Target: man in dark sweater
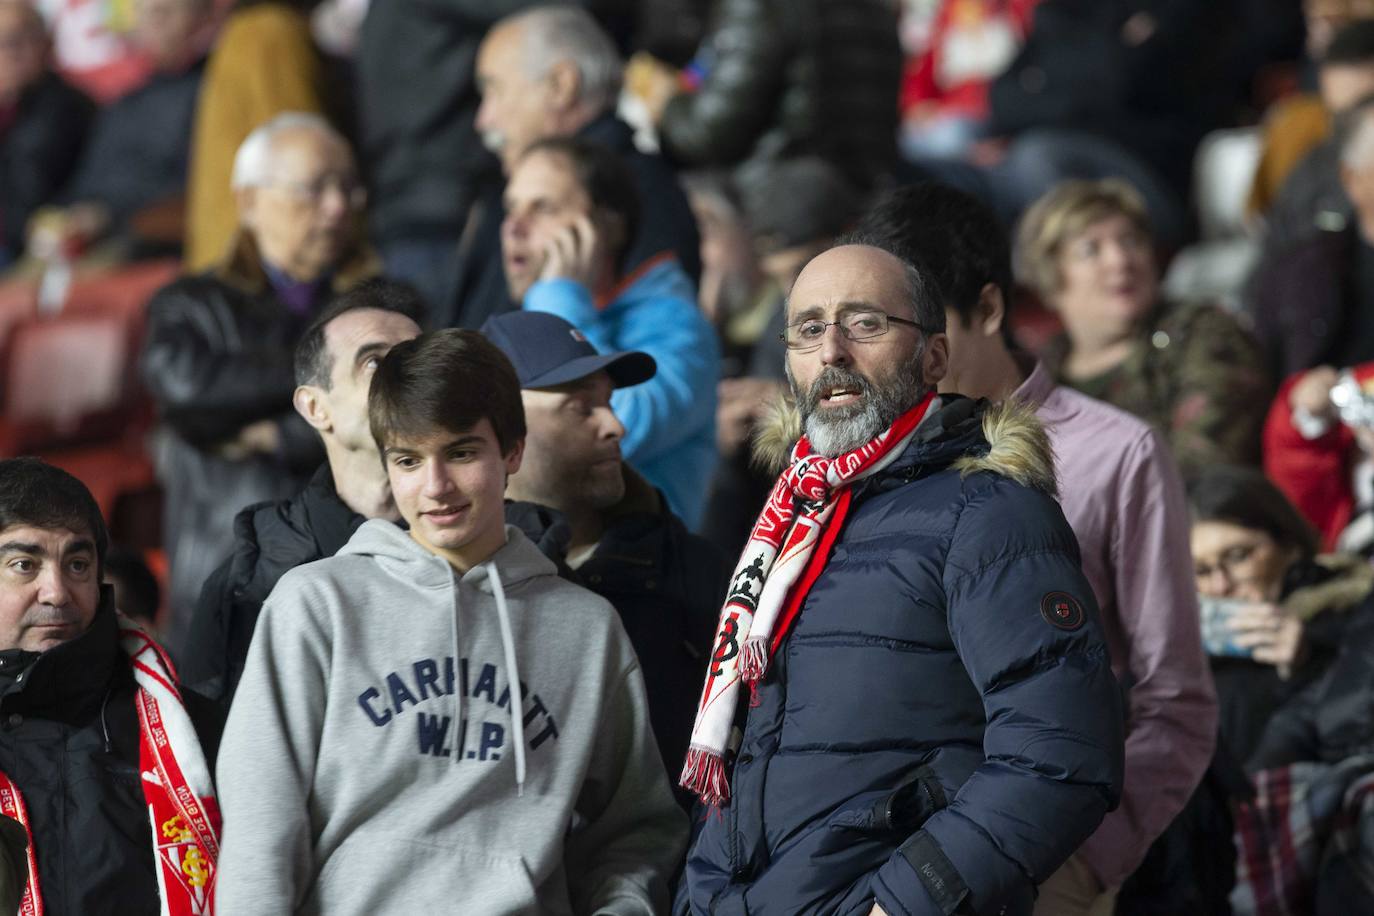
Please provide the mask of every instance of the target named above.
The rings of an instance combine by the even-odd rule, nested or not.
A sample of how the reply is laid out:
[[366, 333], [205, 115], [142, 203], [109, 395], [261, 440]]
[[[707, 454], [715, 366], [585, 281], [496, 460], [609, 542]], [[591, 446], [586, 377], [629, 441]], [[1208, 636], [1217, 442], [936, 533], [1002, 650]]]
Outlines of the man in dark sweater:
[[408, 287], [379, 280], [366, 282], [335, 301], [306, 329], [295, 351], [295, 410], [320, 434], [328, 459], [301, 493], [286, 501], [258, 503], [242, 510], [234, 521], [235, 543], [233, 554], [207, 580], [194, 614], [180, 669], [187, 682], [227, 708], [239, 678], [262, 604], [285, 571], [334, 554], [367, 518], [399, 519], [367, 420], [367, 398], [372, 372], [393, 344], [419, 336], [423, 305]]
[[[668, 256], [676, 257], [695, 284], [700, 274], [700, 240], [690, 206], [672, 168], [662, 157], [637, 151], [630, 127], [614, 115], [623, 65], [614, 44], [588, 13], [574, 6], [542, 7], [507, 18], [496, 24], [483, 42], [477, 58], [477, 82], [483, 98], [475, 122], [485, 144], [499, 154], [506, 175], [533, 142], [551, 136], [574, 136], [603, 145], [618, 153], [632, 174], [643, 209], [654, 217], [642, 221], [625, 254], [621, 274], [631, 276], [641, 266]], [[476, 205], [481, 208], [462, 244], [455, 294], [437, 316], [436, 326], [479, 327], [488, 316], [513, 309], [501, 267], [500, 228], [503, 217], [504, 181], [494, 181], [485, 186]]]

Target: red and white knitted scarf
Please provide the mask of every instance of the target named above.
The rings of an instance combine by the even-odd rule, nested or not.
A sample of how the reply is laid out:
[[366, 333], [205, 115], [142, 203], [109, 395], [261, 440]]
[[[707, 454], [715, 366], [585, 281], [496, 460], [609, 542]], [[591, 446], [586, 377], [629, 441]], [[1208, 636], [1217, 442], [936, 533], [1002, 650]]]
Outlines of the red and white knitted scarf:
[[697, 794], [707, 805], [720, 806], [729, 800], [729, 782], [724, 760], [742, 681], [753, 686], [763, 678], [771, 657], [788, 633], [809, 590], [822, 571], [847, 514], [855, 482], [880, 471], [898, 457], [937, 402], [933, 391], [869, 443], [833, 459], [813, 454], [804, 435], [792, 450], [792, 464], [780, 475], [752, 531], [733, 576], [720, 619], [704, 687], [680, 784]]
[[[129, 655], [138, 689], [135, 700], [140, 725], [140, 770], [151, 823], [161, 902], [160, 916], [198, 916], [209, 913], [219, 848], [220, 814], [213, 790], [208, 765], [180, 696], [173, 666], [161, 648], [141, 630], [120, 619], [121, 645]], [[0, 773], [0, 812], [22, 823], [29, 838], [27, 857], [28, 880], [20, 909], [20, 916], [42, 916], [44, 908], [32, 830], [26, 805], [16, 785], [6, 774]]]

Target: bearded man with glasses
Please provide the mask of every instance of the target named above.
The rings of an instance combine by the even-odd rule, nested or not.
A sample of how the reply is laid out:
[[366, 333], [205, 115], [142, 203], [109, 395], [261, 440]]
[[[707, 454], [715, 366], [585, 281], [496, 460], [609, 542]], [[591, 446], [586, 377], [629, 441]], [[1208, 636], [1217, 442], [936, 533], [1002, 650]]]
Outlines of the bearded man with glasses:
[[1057, 503], [1054, 466], [1043, 428], [1027, 411], [935, 392], [949, 365], [944, 310], [927, 277], [879, 244], [856, 238], [818, 255], [802, 271], [787, 302], [786, 369], [796, 408], [782, 408], [759, 444], [781, 473], [739, 561], [722, 612], [682, 781], [715, 810], [700, 819], [676, 907], [677, 914], [822, 912], [911, 914], [1030, 913], [1037, 885], [1058, 868], [1116, 804], [1122, 779], [1123, 715], [1092, 592], [1081, 571], [1077, 544]]

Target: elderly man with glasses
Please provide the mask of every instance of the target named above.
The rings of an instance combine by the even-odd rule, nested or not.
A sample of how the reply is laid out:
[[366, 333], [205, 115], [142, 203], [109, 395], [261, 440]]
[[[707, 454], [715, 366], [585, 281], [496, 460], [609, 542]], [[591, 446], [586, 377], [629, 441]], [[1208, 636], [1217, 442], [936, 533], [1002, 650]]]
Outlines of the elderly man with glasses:
[[232, 518], [246, 504], [294, 496], [324, 457], [317, 434], [292, 408], [292, 353], [297, 339], [327, 299], [376, 274], [376, 263], [357, 233], [364, 197], [348, 144], [320, 116], [294, 113], [281, 115], [259, 127], [244, 141], [236, 156], [232, 180], [240, 228], [224, 261], [204, 274], [181, 278], [157, 293], [150, 303], [141, 375], [156, 402], [164, 432], [158, 450], [159, 473], [166, 493], [164, 531], [171, 567], [172, 643], [177, 647], [188, 615], [206, 578], [233, 547]]
[[1043, 429], [1030, 411], [936, 392], [949, 364], [944, 311], [931, 279], [878, 244], [859, 239], [819, 254], [802, 270], [786, 302], [786, 371], [797, 409], [781, 411], [758, 445], [781, 473], [738, 563], [720, 617], [682, 782], [716, 810], [699, 819], [675, 913], [693, 913], [1030, 914], [1038, 884], [1062, 865], [1116, 803], [1122, 782], [1123, 714], [1092, 590], [1081, 571], [1077, 543], [1057, 503], [1053, 459]]

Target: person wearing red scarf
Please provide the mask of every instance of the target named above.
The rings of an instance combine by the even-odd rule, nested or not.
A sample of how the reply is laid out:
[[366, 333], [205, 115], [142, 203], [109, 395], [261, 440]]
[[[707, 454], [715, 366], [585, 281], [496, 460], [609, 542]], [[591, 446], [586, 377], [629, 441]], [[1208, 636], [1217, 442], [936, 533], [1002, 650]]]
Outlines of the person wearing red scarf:
[[100, 583], [108, 539], [97, 505], [83, 483], [65, 472], [33, 458], [0, 459], [0, 813], [22, 825], [27, 842], [21, 916], [99, 916], [131, 913], [188, 916], [210, 913], [218, 857], [220, 816], [208, 768], [219, 733], [213, 706], [179, 687], [175, 670], [159, 646], [114, 609], [113, 589]]
[[1076, 541], [1055, 499], [1055, 470], [1044, 429], [1029, 411], [935, 392], [949, 364], [944, 312], [932, 280], [879, 244], [861, 240], [818, 254], [799, 275], [787, 302], [786, 369], [795, 403], [761, 439], [780, 475], [739, 560], [722, 610], [682, 780], [707, 806], [688, 857], [674, 913], [863, 913], [914, 916], [961, 913], [1030, 914], [1036, 886], [1063, 864], [1119, 800], [1123, 767], [1123, 713], [1092, 590], [1082, 574]]

